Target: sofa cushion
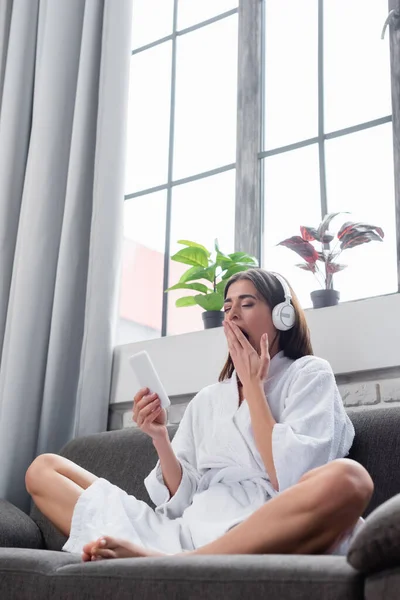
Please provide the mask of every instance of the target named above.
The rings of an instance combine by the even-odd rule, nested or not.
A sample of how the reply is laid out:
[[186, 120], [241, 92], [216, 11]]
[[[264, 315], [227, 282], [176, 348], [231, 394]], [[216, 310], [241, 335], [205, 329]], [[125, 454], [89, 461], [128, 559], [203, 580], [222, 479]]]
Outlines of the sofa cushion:
[[43, 539], [40, 530], [34, 521], [27, 515], [9, 502], [0, 499], [0, 547], [33, 548], [43, 548]]
[[400, 493], [379, 507], [372, 513], [368, 516], [364, 525], [355, 536], [350, 546], [347, 557], [350, 564], [355, 568], [365, 573], [369, 573], [400, 565]]
[[43, 551], [21, 551], [20, 555], [15, 551], [3, 551], [0, 555], [0, 597], [9, 600], [44, 600], [56, 598], [60, 600], [84, 600], [116, 598], [123, 600], [138, 598], [142, 600], [164, 600], [171, 597], [175, 600], [228, 598], [232, 600], [241, 600], [245, 596], [257, 600], [322, 600], [361, 600], [363, 596], [363, 577], [349, 566], [343, 557], [323, 556], [221, 556], [169, 557], [157, 559], [126, 559], [81, 563], [76, 556]]
[[[53, 576], [61, 566], [81, 562], [80, 556], [65, 553], [42, 550], [0, 548], [0, 598], [6, 600], [47, 600], [61, 598], [55, 589]], [[75, 598], [80, 598], [79, 589], [75, 589]]]
[[400, 470], [398, 466], [400, 454], [400, 437], [398, 433], [400, 429], [400, 408], [395, 407], [375, 409], [349, 410], [348, 413], [355, 427], [355, 437], [353, 445], [348, 456], [361, 463], [367, 470], [373, 479], [375, 487], [371, 501], [364, 516], [369, 514], [382, 503], [400, 492]]

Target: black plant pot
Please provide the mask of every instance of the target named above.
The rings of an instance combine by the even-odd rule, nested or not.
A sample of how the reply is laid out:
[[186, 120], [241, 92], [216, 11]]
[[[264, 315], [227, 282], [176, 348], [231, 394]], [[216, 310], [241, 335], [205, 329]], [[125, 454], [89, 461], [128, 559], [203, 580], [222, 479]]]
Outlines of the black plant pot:
[[321, 289], [317, 290], [311, 292], [311, 297], [313, 304], [314, 309], [321, 308], [338, 305], [340, 297], [340, 292], [333, 289]]
[[224, 318], [224, 311], [205, 311], [202, 313], [202, 317], [204, 325], [204, 329], [214, 328], [222, 326]]

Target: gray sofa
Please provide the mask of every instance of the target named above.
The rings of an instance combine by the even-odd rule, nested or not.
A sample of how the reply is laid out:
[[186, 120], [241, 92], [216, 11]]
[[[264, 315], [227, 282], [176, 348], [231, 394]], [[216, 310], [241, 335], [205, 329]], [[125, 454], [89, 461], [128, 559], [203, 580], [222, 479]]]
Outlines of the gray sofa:
[[[400, 553], [398, 541], [400, 514], [400, 449], [400, 408], [372, 409], [349, 412], [356, 429], [356, 437], [350, 456], [364, 465], [375, 480], [375, 492], [367, 512], [367, 525], [355, 539], [348, 557], [279, 555], [240, 556], [170, 557], [155, 559], [129, 559], [82, 563], [80, 557], [60, 552], [64, 539], [34, 506], [29, 517], [4, 500], [0, 500], [0, 599], [5, 600], [25, 600], [110, 598], [150, 600], [228, 599], [311, 600], [392, 600], [400, 598]], [[138, 430], [129, 429], [95, 435], [71, 441], [60, 453], [98, 475], [106, 478], [142, 499], [149, 501], [142, 481], [155, 463], [156, 456], [151, 441]]]

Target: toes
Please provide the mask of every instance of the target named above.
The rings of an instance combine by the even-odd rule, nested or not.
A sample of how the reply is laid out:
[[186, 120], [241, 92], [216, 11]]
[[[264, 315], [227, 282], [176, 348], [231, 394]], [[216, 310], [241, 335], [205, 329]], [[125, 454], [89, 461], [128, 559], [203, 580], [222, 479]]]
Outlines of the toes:
[[112, 550], [118, 547], [119, 545], [119, 541], [109, 536], [102, 536], [97, 542], [97, 549], [108, 549]]
[[99, 543], [102, 538], [100, 538], [98, 539], [90, 542], [84, 545], [82, 549], [82, 552], [90, 555], [93, 551], [99, 544]]
[[117, 558], [117, 555], [115, 551], [110, 549], [98, 549], [96, 554], [96, 558], [109, 559], [113, 558]]
[[83, 546], [82, 552], [88, 554], [90, 554], [92, 547], [94, 546], [95, 542], [89, 542]]

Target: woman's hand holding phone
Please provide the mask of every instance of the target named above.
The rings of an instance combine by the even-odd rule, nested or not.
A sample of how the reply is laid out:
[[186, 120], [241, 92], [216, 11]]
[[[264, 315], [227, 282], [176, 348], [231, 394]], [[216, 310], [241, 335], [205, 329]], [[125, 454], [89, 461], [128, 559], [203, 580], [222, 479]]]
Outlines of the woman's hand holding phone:
[[161, 440], [168, 436], [166, 425], [166, 411], [161, 407], [161, 403], [157, 394], [150, 394], [148, 388], [143, 388], [138, 391], [134, 398], [133, 411], [133, 420], [143, 432], [150, 436], [155, 441]]

